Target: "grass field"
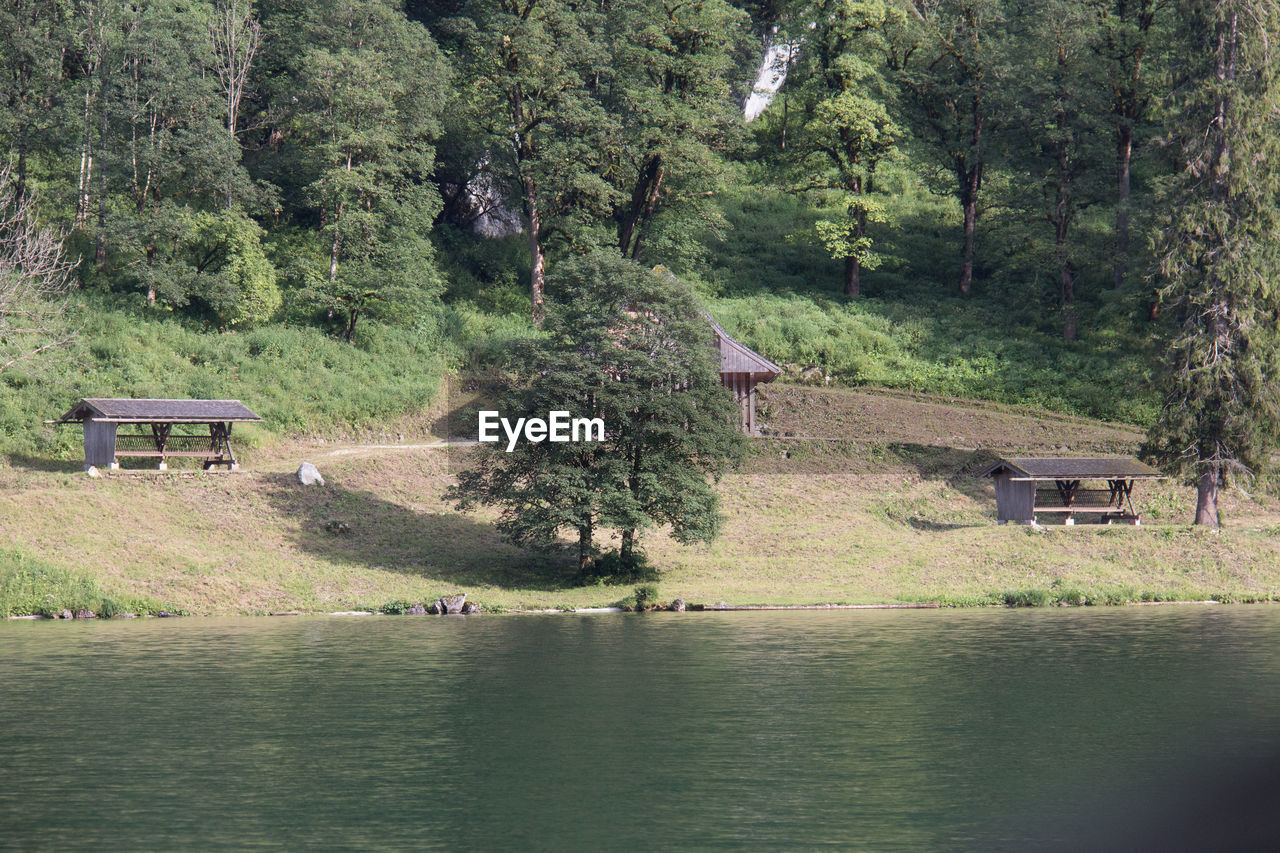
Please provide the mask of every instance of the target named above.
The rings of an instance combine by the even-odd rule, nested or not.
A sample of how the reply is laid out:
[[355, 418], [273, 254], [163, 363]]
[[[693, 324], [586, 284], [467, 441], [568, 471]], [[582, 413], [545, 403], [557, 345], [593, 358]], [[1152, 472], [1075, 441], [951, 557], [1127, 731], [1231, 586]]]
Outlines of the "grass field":
[[[655, 533], [645, 541], [662, 599], [709, 605], [934, 602], [948, 604], [1083, 602], [1219, 598], [1231, 600], [1271, 599], [1280, 595], [1280, 506], [1233, 491], [1223, 501], [1224, 526], [1219, 533], [1189, 528], [1194, 490], [1174, 483], [1134, 491], [1144, 526], [997, 527], [991, 483], [972, 476], [998, 452], [1126, 453], [1141, 437], [1130, 428], [1066, 416], [903, 393], [776, 386], [766, 392], [761, 416], [779, 436], [756, 441], [751, 459], [721, 484], [726, 526], [712, 546], [684, 548]], [[16, 459], [0, 469], [0, 558], [0, 606], [7, 614], [30, 612], [44, 582], [53, 598], [107, 599], [112, 607], [211, 614], [374, 609], [394, 600], [423, 601], [461, 590], [490, 610], [608, 606], [631, 595], [633, 585], [576, 586], [570, 558], [522, 551], [502, 542], [486, 515], [460, 515], [441, 499], [465, 450], [431, 446], [429, 413], [392, 428], [405, 438], [399, 446], [297, 440], [249, 450], [239, 473], [124, 472], [90, 480], [73, 464]], [[301, 488], [292, 474], [303, 459], [317, 465], [327, 479], [324, 487]]]

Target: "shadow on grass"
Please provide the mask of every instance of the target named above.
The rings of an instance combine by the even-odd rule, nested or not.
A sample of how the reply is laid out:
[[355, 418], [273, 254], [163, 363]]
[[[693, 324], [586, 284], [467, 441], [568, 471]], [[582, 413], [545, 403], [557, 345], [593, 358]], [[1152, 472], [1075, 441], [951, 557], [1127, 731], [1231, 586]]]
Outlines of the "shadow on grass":
[[82, 473], [84, 464], [79, 460], [71, 461], [19, 454], [7, 456], [8, 463], [11, 467], [33, 472], [66, 473]]
[[922, 479], [929, 481], [943, 481], [952, 489], [976, 501], [994, 503], [994, 488], [988, 479], [976, 475], [986, 467], [997, 460], [996, 456], [988, 451], [913, 444], [892, 444], [889, 449], [915, 468]]
[[369, 492], [333, 486], [300, 488], [292, 473], [267, 475], [267, 497], [279, 511], [298, 519], [302, 529], [295, 535], [298, 547], [330, 562], [439, 580], [458, 590], [476, 586], [552, 591], [574, 586], [576, 566], [566, 555], [542, 554], [513, 546], [503, 540], [494, 526], [456, 513], [419, 511]]
[[906, 524], [917, 531], [926, 532], [948, 532], [965, 529], [971, 529], [990, 526], [989, 524], [969, 523], [953, 523], [913, 517], [906, 520]]

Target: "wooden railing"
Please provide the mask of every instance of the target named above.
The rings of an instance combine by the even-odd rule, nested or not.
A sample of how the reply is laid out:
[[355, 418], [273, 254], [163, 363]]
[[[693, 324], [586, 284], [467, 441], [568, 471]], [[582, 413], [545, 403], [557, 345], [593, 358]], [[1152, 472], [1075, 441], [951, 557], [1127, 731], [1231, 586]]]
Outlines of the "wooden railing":
[[128, 434], [116, 436], [116, 456], [177, 456], [220, 457], [223, 452], [219, 442], [209, 435], [170, 435], [165, 442], [163, 454], [158, 448], [154, 436], [147, 434]]
[[1122, 497], [1110, 489], [1075, 489], [1071, 496], [1071, 503], [1068, 505], [1061, 491], [1055, 489], [1037, 489], [1035, 496], [1035, 511], [1086, 511], [1113, 510], [1118, 511], [1122, 509]]

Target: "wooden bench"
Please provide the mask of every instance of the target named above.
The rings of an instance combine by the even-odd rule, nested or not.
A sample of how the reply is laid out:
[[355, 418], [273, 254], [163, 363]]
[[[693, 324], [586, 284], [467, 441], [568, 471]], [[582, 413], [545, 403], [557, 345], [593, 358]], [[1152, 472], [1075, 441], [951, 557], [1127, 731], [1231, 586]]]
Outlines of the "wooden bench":
[[1107, 522], [1117, 520], [1140, 524], [1140, 518], [1133, 510], [1130, 497], [1133, 485], [1132, 480], [1108, 480], [1108, 488], [1081, 488], [1079, 480], [1055, 481], [1054, 488], [1036, 488], [1034, 502], [1034, 512], [1067, 513], [1066, 524], [1073, 525], [1075, 513], [1097, 513]]
[[228, 425], [216, 423], [209, 425], [209, 434], [172, 434], [170, 425], [164, 424], [154, 425], [151, 433], [116, 434], [114, 457], [128, 457], [159, 458], [161, 471], [167, 467], [166, 462], [167, 458], [192, 458], [204, 460], [203, 469], [207, 470], [218, 465], [234, 466], [237, 462], [230, 448]]

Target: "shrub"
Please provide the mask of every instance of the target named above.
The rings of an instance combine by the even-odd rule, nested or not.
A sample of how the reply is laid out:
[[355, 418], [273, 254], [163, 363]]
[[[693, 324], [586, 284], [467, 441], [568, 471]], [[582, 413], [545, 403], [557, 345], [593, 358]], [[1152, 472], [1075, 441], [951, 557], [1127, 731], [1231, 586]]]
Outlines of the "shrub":
[[403, 615], [409, 611], [415, 604], [406, 600], [396, 599], [383, 604], [379, 609], [382, 613], [389, 615]]
[[633, 595], [635, 602], [635, 609], [642, 612], [647, 610], [654, 609], [658, 604], [658, 588], [657, 584], [650, 583], [640, 585], [635, 588]]

